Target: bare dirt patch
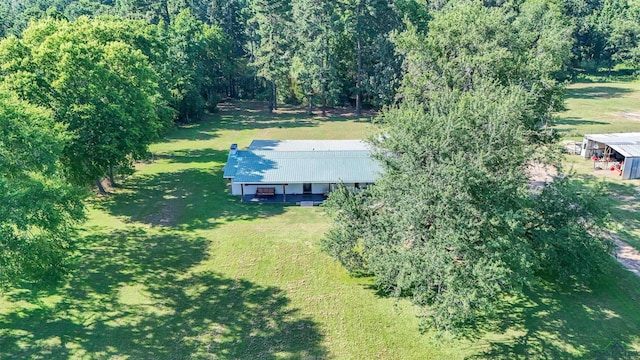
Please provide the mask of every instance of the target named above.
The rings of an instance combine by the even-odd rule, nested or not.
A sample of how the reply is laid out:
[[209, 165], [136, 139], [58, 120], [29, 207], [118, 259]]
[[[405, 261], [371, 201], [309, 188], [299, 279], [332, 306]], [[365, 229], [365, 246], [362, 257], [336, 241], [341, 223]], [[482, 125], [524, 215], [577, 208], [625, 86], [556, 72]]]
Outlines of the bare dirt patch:
[[143, 222], [153, 226], [164, 227], [172, 227], [178, 225], [178, 217], [185, 207], [185, 198], [191, 194], [185, 191], [178, 192], [180, 193], [169, 195], [165, 195], [164, 200], [157, 208], [157, 212], [156, 210], [144, 217]]
[[640, 252], [628, 244], [618, 239], [616, 235], [612, 235], [616, 248], [616, 259], [626, 268], [630, 271], [639, 276], [640, 276]]
[[635, 120], [640, 122], [640, 111], [636, 112], [623, 112], [616, 114], [619, 116], [623, 118]]
[[535, 190], [540, 190], [547, 184], [553, 181], [558, 174], [557, 170], [552, 166], [544, 164], [538, 163], [532, 163], [527, 166], [526, 171], [528, 175], [529, 179], [530, 187]]
[[613, 162], [610, 162], [608, 166], [606, 168], [602, 168], [603, 165], [596, 165], [596, 168], [593, 169], [593, 174], [594, 176], [605, 177], [607, 178], [620, 180], [621, 178], [621, 174], [619, 171], [615, 170], [611, 170], [611, 169]]

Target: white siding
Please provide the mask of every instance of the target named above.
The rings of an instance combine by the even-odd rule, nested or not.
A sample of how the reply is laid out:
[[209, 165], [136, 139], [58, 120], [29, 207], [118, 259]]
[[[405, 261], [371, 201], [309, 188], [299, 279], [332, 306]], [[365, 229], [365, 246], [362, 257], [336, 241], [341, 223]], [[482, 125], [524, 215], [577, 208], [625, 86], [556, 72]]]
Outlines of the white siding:
[[[256, 193], [258, 187], [271, 187], [275, 188], [275, 192], [279, 195], [283, 193], [283, 187], [281, 184], [257, 185], [244, 185], [244, 192], [242, 192], [241, 185], [239, 184], [232, 183], [231, 190], [232, 195], [251, 195]], [[340, 185], [333, 182], [330, 186], [328, 183], [312, 183], [312, 194], [323, 194], [335, 190]], [[303, 194], [303, 183], [286, 184], [286, 194], [297, 195]], [[344, 186], [353, 190], [355, 187], [355, 183], [345, 183]], [[363, 188], [370, 183], [359, 183], [360, 188]]]
[[[275, 193], [279, 195], [283, 193], [283, 189], [282, 185], [244, 185], [244, 194], [247, 195], [251, 195], [256, 193], [257, 192], [257, 188], [264, 187], [271, 188], [275, 188]], [[287, 193], [289, 193], [288, 191], [287, 189]]]
[[242, 195], [241, 192], [241, 185], [239, 184], [234, 184], [232, 183], [231, 187], [231, 191], [232, 195]]
[[585, 158], [591, 158], [594, 154], [599, 157], [603, 156], [606, 145], [605, 144], [596, 142], [589, 139], [584, 139], [581, 151], [581, 156]]
[[591, 156], [589, 153], [589, 151], [591, 143], [589, 139], [584, 138], [583, 141], [581, 151], [581, 156], [585, 158], [589, 158]]
[[315, 194], [322, 194], [329, 191], [329, 184], [327, 183], [313, 183], [312, 186], [312, 193]]
[[[244, 195], [251, 195], [257, 193], [257, 188], [262, 187], [271, 187], [275, 188], [275, 193], [279, 195], [283, 193], [283, 186], [280, 184], [273, 185], [244, 185]], [[287, 194], [303, 194], [303, 188], [302, 184], [290, 184], [285, 187]], [[232, 184], [232, 195], [242, 195], [241, 184]]]
[[286, 193], [289, 194], [302, 194], [303, 192], [303, 184], [290, 184], [286, 186]]

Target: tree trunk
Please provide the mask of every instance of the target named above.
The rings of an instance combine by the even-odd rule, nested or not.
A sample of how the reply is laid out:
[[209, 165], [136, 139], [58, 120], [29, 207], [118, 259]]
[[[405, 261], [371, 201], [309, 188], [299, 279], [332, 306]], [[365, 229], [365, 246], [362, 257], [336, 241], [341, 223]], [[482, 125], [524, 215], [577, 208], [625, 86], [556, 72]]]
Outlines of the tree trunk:
[[277, 86], [274, 79], [274, 81], [272, 81], [272, 90], [273, 102], [273, 106], [274, 110], [276, 110], [278, 109], [277, 100]]
[[361, 84], [362, 62], [362, 58], [361, 43], [359, 35], [357, 41], [357, 63], [356, 86], [356, 115], [360, 116], [362, 112], [361, 105], [361, 88], [360, 90]]
[[272, 86], [269, 86], [269, 103], [268, 107], [270, 115], [273, 111], [275, 106], [274, 107], [274, 102]]
[[96, 185], [98, 189], [99, 193], [99, 194], [104, 195], [108, 194], [107, 193], [103, 186], [102, 187], [101, 179], [97, 179], [96, 181]]
[[323, 88], [322, 97], [322, 116], [325, 117], [326, 117], [327, 103], [326, 91]]
[[329, 81], [328, 73], [329, 65], [329, 38], [327, 35], [325, 38], [324, 58], [323, 61], [323, 66], [321, 74], [322, 102], [322, 116], [326, 118], [327, 96], [327, 89]]
[[312, 109], [312, 96], [309, 96], [308, 98], [307, 111], [309, 115], [313, 114]]
[[167, 0], [163, 0], [161, 4], [163, 12], [163, 15], [162, 15], [166, 24], [169, 25], [171, 22], [171, 20], [168, 7], [168, 2]]
[[274, 91], [275, 83], [274, 81], [270, 81], [269, 98], [269, 113], [271, 113], [277, 108], [276, 105], [275, 93]]
[[233, 75], [229, 75], [228, 92], [228, 97], [233, 98], [235, 98], [236, 93], [235, 90], [235, 79]]
[[117, 185], [115, 179], [113, 167], [111, 164], [109, 167], [109, 179], [112, 187], [116, 187]]

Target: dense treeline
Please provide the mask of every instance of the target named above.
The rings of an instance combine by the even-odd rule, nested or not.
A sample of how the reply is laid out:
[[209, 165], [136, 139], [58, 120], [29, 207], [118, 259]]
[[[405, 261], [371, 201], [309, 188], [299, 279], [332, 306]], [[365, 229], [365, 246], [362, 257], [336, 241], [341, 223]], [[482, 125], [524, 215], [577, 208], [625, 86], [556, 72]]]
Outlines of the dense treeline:
[[[178, 90], [183, 97], [194, 101], [192, 109], [179, 108], [184, 104], [175, 104], [182, 121], [197, 118], [205, 108], [212, 109], [217, 98], [221, 96], [261, 98], [270, 100], [272, 109], [278, 102], [301, 103], [318, 106], [353, 105], [360, 111], [362, 105], [376, 108], [393, 103], [396, 99], [396, 91], [403, 74], [401, 65], [403, 57], [392, 40], [394, 34], [401, 33], [409, 23], [425, 33], [431, 15], [446, 6], [447, 0], [429, 2], [418, 0], [346, 0], [334, 1], [286, 0], [257, 0], [193, 1], [175, 0], [150, 1], [144, 0], [53, 0], [0, 1], [0, 37], [11, 35], [20, 36], [31, 20], [47, 18], [74, 20], [82, 16], [100, 17], [106, 15], [169, 27], [178, 22], [187, 27], [212, 26], [220, 30], [225, 42], [224, 47], [217, 44], [214, 59], [189, 64], [194, 73], [185, 87]], [[571, 29], [564, 41], [571, 41], [571, 55], [569, 64], [560, 75], [567, 77], [580, 70], [590, 71], [622, 64], [636, 67], [640, 62], [640, 3], [636, 0], [569, 0], [556, 3], [562, 19]], [[483, 1], [486, 7], [498, 7], [518, 12], [523, 0]], [[210, 66], [216, 67], [216, 73], [203, 80], [199, 77]], [[184, 21], [184, 9], [192, 14], [191, 24]], [[527, 28], [534, 35], [537, 29]], [[175, 39], [169, 35], [165, 40]]]
[[0, 89], [0, 217], [2, 221], [0, 225], [0, 284], [14, 281], [56, 279], [65, 273], [69, 252], [73, 248], [72, 239], [69, 235], [73, 225], [83, 218], [82, 192], [67, 182], [58, 161], [70, 136], [64, 125], [54, 122], [48, 110], [27, 103], [8, 93], [4, 89]]
[[[212, 26], [221, 30], [226, 42], [223, 47], [218, 46], [214, 62], [203, 61], [188, 65], [202, 71], [212, 65], [220, 71], [203, 87], [196, 83], [192, 89], [181, 89], [194, 102], [196, 110], [202, 109], [200, 102], [210, 103], [216, 96], [249, 97], [269, 99], [273, 108], [280, 101], [326, 106], [355, 104], [360, 111], [361, 104], [378, 107], [394, 102], [394, 94], [401, 72], [401, 62], [389, 38], [390, 32], [403, 28], [402, 18], [420, 16], [420, 6], [412, 0], [398, 1], [394, 7], [387, 1], [378, 0], [366, 1], [250, 0], [206, 1], [114, 1], [27, 0], [0, 4], [0, 13], [3, 19], [0, 25], [0, 37], [12, 34], [21, 37], [30, 20], [48, 18], [74, 20], [81, 16], [101, 17], [107, 15], [136, 20], [163, 27], [184, 26]], [[200, 114], [177, 108], [180, 112], [180, 119], [196, 117]], [[193, 15], [192, 24], [186, 24], [183, 16], [185, 9]], [[198, 73], [188, 80], [199, 82], [202, 74]], [[175, 37], [167, 36], [165, 40], [171, 42]]]

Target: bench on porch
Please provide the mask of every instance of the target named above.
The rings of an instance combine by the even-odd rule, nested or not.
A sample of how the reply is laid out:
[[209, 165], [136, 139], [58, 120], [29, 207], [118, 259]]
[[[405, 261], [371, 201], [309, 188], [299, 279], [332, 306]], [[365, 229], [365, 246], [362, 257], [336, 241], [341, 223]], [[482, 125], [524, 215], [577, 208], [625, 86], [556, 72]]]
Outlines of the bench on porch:
[[255, 196], [258, 197], [274, 197], [275, 195], [275, 187], [260, 187], [256, 189], [256, 193]]

